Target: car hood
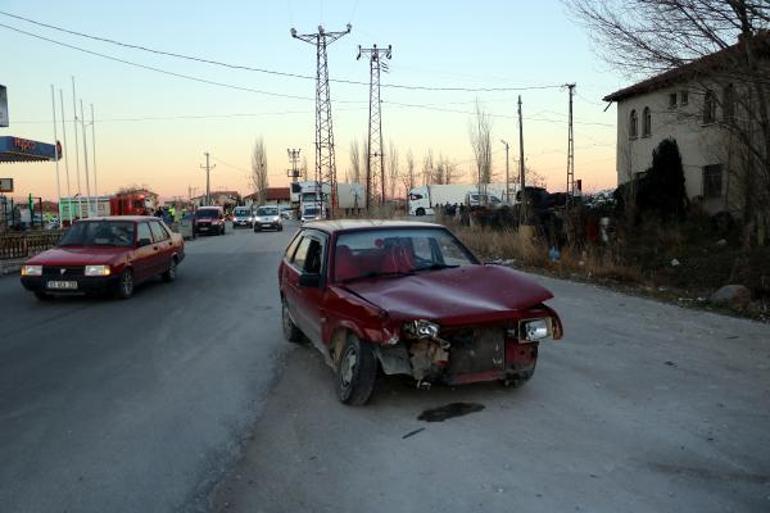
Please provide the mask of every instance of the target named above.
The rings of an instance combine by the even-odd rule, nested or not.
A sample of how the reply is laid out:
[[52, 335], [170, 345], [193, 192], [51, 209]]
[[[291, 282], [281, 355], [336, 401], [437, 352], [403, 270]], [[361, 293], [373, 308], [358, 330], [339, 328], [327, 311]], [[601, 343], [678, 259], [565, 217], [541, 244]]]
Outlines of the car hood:
[[56, 248], [45, 251], [35, 256], [26, 262], [30, 264], [51, 266], [77, 266], [105, 264], [110, 264], [124, 256], [132, 250], [132, 248], [127, 248], [107, 247], [103, 248], [85, 247], [68, 247], [64, 248]]
[[401, 277], [385, 277], [368, 279], [342, 284], [343, 288], [385, 311], [395, 320], [427, 319], [446, 325], [456, 325], [497, 321], [511, 318], [553, 297], [552, 293], [543, 287], [509, 268], [495, 265], [474, 265], [457, 268], [434, 271], [426, 271]]

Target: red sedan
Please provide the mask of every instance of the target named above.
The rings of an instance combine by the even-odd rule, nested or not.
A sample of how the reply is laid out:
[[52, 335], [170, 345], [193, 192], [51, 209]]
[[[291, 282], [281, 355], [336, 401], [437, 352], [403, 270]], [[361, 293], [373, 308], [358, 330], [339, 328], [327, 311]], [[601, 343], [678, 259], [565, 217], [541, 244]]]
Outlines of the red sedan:
[[289, 244], [279, 268], [279, 278], [284, 334], [289, 341], [298, 342], [308, 338], [322, 353], [326, 361], [336, 371], [336, 388], [339, 399], [346, 404], [364, 404], [370, 398], [379, 368], [387, 375], [407, 374], [424, 386], [439, 382], [453, 384], [500, 380], [507, 383], [522, 384], [534, 374], [540, 340], [562, 338], [562, 325], [556, 312], [543, 303], [553, 297], [549, 291], [507, 267], [483, 264], [445, 227], [435, 224], [388, 221], [348, 221], [311, 222], [304, 226]]
[[180, 235], [171, 231], [160, 219], [146, 216], [114, 216], [81, 220], [73, 224], [63, 236], [56, 247], [34, 256], [25, 263], [21, 271], [21, 284], [42, 300], [49, 299], [52, 295], [80, 293], [112, 293], [123, 300], [131, 297], [137, 284], [159, 275], [166, 281], [170, 282], [176, 278], [177, 266], [184, 258], [184, 241]]

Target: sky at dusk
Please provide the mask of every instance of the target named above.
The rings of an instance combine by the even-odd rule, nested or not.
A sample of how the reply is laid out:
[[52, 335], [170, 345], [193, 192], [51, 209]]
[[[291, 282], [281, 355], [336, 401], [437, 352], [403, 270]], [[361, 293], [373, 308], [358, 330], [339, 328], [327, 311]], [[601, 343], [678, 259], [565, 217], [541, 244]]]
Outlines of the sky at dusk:
[[[5, 0], [0, 10], [72, 30], [156, 49], [231, 63], [303, 75], [315, 75], [315, 48], [289, 36], [291, 26], [302, 32], [315, 32], [320, 22], [331, 32], [351, 23], [353, 31], [328, 48], [331, 78], [368, 82], [368, 62], [356, 59], [358, 45], [393, 46], [393, 56], [382, 83], [420, 86], [481, 88], [557, 86], [576, 81], [575, 116], [576, 178], [583, 178], [584, 190], [615, 186], [615, 107], [604, 112], [603, 96], [627, 84], [628, 80], [596, 57], [584, 29], [573, 22], [559, 1], [409, 1], [373, 2], [368, 0], [312, 1], [137, 1], [130, 2]], [[74, 161], [71, 76], [76, 77], [78, 97], [96, 110], [96, 154], [100, 194], [110, 194], [123, 185], [146, 185], [166, 198], [204, 192], [203, 153], [209, 151], [217, 168], [211, 173], [212, 189], [232, 189], [251, 193], [247, 178], [254, 139], [264, 137], [272, 186], [286, 185], [287, 147], [298, 147], [313, 167], [315, 81], [196, 63], [77, 37], [0, 15], [0, 23], [57, 41], [146, 66], [232, 86], [236, 89], [203, 83], [105, 59], [0, 27], [3, 52], [0, 82], [8, 87], [10, 128], [0, 128], [0, 134], [51, 142], [53, 138], [50, 85], [64, 90], [70, 167], [70, 192], [77, 192]], [[511, 142], [511, 168], [518, 153], [516, 102], [519, 93], [523, 100], [526, 165], [546, 177], [550, 191], [564, 190], [566, 180], [567, 90], [559, 87], [518, 91], [444, 92], [384, 87], [382, 91], [384, 139], [395, 143], [403, 170], [410, 149], [419, 169], [427, 150], [455, 161], [464, 181], [471, 181], [474, 160], [468, 130], [476, 99], [492, 117], [493, 172], [504, 178], [505, 154], [500, 138]], [[339, 181], [350, 166], [350, 143], [367, 137], [368, 85], [331, 83]], [[0, 176], [15, 178], [17, 195], [57, 196], [54, 164], [2, 164]], [[68, 191], [63, 162], [59, 165], [63, 195]]]

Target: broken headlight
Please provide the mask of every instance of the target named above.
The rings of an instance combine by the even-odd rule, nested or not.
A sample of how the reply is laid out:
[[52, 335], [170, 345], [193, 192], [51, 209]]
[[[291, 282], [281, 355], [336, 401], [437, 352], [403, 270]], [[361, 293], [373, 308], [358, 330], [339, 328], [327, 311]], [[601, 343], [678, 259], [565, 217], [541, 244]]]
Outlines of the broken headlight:
[[519, 326], [519, 330], [520, 338], [529, 341], [537, 341], [548, 337], [552, 335], [551, 321], [547, 318], [540, 318], [542, 319], [537, 319], [522, 321]]
[[406, 335], [412, 338], [423, 339], [436, 339], [438, 336], [440, 328], [438, 324], [425, 320], [416, 320], [407, 323], [403, 326], [403, 330]]

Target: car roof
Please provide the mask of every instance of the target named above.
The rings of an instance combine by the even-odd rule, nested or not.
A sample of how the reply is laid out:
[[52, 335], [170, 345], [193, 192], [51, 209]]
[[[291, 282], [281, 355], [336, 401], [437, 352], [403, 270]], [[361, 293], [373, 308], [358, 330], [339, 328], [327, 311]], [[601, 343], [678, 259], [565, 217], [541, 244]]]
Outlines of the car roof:
[[92, 217], [80, 219], [79, 218], [78, 222], [92, 221], [138, 221], [159, 220], [159, 218], [152, 216], [126, 215], [122, 215], [118, 216], [106, 216]]
[[214, 205], [210, 205], [208, 206], [201, 206], [197, 208], [197, 210], [212, 209], [218, 209], [220, 210], [224, 207]]
[[433, 223], [414, 221], [388, 220], [366, 219], [342, 219], [338, 220], [315, 221], [304, 224], [303, 228], [315, 229], [330, 233], [361, 230], [380, 229], [407, 228], [440, 228], [445, 229], [444, 225]]

